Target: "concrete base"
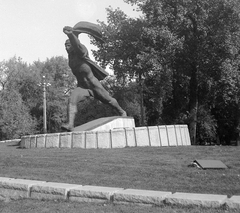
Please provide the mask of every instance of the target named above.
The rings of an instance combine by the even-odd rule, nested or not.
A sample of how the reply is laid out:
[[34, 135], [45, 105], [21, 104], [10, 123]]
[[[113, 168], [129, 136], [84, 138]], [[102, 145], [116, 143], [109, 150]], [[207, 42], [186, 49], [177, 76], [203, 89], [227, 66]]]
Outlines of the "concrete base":
[[112, 129], [108, 130], [90, 131], [68, 132], [48, 134], [34, 135], [22, 136], [20, 146], [22, 148], [82, 148], [86, 149], [95, 148], [113, 148], [136, 147], [145, 147], [149, 146], [153, 147], [170, 146], [187, 146], [191, 145], [189, 133], [187, 125], [171, 125], [169, 126], [161, 126], [143, 127], [121, 128]]
[[125, 117], [116, 116], [112, 117], [106, 117], [95, 120], [74, 128], [74, 132], [67, 132], [51, 134], [33, 135], [21, 137], [20, 148], [83, 148], [87, 149], [92, 148], [117, 148], [130, 147], [159, 146], [178, 146], [191, 145], [189, 133], [187, 125], [175, 125], [143, 127], [135, 127], [135, 123], [133, 117]]
[[117, 128], [131, 128], [135, 127], [135, 123], [133, 118], [131, 117], [124, 117], [118, 116], [115, 116], [111, 117], [105, 117], [94, 120], [79, 126], [75, 127], [73, 131], [75, 132], [78, 131], [98, 131], [109, 130]]

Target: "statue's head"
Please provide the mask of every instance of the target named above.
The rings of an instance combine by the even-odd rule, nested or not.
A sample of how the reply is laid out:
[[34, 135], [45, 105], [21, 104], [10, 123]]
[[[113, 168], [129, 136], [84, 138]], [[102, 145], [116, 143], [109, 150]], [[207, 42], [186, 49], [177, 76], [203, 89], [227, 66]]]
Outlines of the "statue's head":
[[65, 47], [67, 52], [69, 53], [73, 51], [73, 48], [71, 44], [69, 39], [68, 38], [65, 42]]

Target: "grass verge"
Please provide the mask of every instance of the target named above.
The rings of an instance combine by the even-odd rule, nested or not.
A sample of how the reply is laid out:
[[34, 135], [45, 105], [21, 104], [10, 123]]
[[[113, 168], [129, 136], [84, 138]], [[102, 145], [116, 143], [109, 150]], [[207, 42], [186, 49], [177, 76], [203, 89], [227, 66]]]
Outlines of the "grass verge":
[[[67, 183], [76, 184], [128, 188], [150, 190], [195, 193], [220, 194], [231, 196], [234, 195], [240, 195], [240, 166], [239, 155], [240, 147], [220, 146], [200, 146], [178, 147], [150, 147], [134, 148], [112, 149], [20, 149], [17, 144], [11, 143], [6, 144], [0, 144], [0, 177], [7, 177]], [[188, 166], [194, 159], [205, 159], [220, 160], [229, 167], [228, 169], [220, 170], [203, 170], [193, 167]], [[181, 212], [181, 208], [176, 211], [171, 208], [161, 212]], [[114, 205], [110, 205], [106, 211], [110, 212]], [[89, 212], [106, 212], [101, 209], [101, 211], [90, 210]], [[114, 212], [125, 212], [120, 209]], [[141, 212], [141, 210], [132, 211], [133, 212]], [[30, 201], [34, 204], [38, 201]], [[151, 210], [145, 212], [155, 212]], [[182, 212], [187, 212], [185, 208]], [[210, 211], [215, 213], [215, 209]], [[61, 203], [58, 205], [66, 205]], [[0, 206], [4, 205], [2, 202]]]
[[12, 201], [9, 203], [0, 202], [0, 212], [3, 213], [63, 213], [236, 213], [240, 212], [236, 210], [214, 209], [210, 209], [197, 207], [188, 207], [170, 206], [152, 207], [148, 206], [128, 205], [99, 204], [91, 203], [75, 203], [59, 201], [41, 201], [28, 199], [24, 200]]

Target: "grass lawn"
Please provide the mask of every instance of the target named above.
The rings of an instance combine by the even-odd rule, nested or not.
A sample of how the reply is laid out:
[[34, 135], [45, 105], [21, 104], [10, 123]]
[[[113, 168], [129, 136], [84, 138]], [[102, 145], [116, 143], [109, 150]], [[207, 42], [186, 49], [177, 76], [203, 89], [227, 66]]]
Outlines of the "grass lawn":
[[230, 211], [222, 209], [211, 209], [192, 207], [187, 208], [166, 206], [158, 207], [151, 207], [132, 205], [119, 205], [105, 204], [103, 205], [91, 203], [92, 204], [86, 203], [77, 203], [54, 201], [42, 201], [26, 199], [24, 200], [12, 201], [9, 203], [0, 202], [0, 212], [3, 213], [239, 213], [239, 210], [234, 210]]
[[[180, 192], [199, 193], [231, 195], [240, 195], [240, 147], [228, 146], [200, 146], [178, 147], [152, 147], [113, 149], [21, 149], [15, 144], [0, 144], [0, 177], [10, 177], [77, 184], [128, 188], [139, 189], [163, 191]], [[223, 170], [201, 170], [194, 167], [187, 167], [194, 159], [205, 159], [220, 160], [230, 168]], [[102, 210], [97, 211], [93, 210], [88, 212], [115, 212], [113, 210], [106, 211]], [[145, 212], [143, 211], [132, 211], [128, 209], [130, 211], [124, 211], [120, 210], [116, 212]], [[167, 211], [165, 212], [189, 212], [187, 211]], [[34, 204], [38, 201], [30, 201]], [[114, 207], [110, 204], [109, 208]], [[146, 211], [150, 213], [155, 211]]]

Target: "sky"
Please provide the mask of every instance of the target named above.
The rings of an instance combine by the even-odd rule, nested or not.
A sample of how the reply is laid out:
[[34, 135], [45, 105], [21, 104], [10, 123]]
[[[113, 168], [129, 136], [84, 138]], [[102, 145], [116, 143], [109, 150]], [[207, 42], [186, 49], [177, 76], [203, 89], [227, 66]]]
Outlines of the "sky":
[[[122, 0], [0, 0], [0, 62], [8, 59], [14, 56], [22, 58], [23, 61], [31, 64], [34, 61], [43, 61], [54, 56], [62, 56], [67, 57], [67, 54], [65, 50], [64, 43], [67, 37], [63, 32], [63, 26], [73, 26], [80, 21], [86, 21], [94, 23], [97, 23], [97, 20], [104, 21], [106, 24], [107, 18], [106, 8], [110, 6], [114, 9], [119, 8], [125, 12], [129, 17], [138, 17], [139, 13], [135, 11], [133, 7]], [[90, 54], [90, 58], [94, 59], [91, 54], [91, 49], [95, 49], [97, 48], [90, 44], [90, 38], [85, 34], [81, 34], [79, 37], [81, 41], [88, 49]]]

